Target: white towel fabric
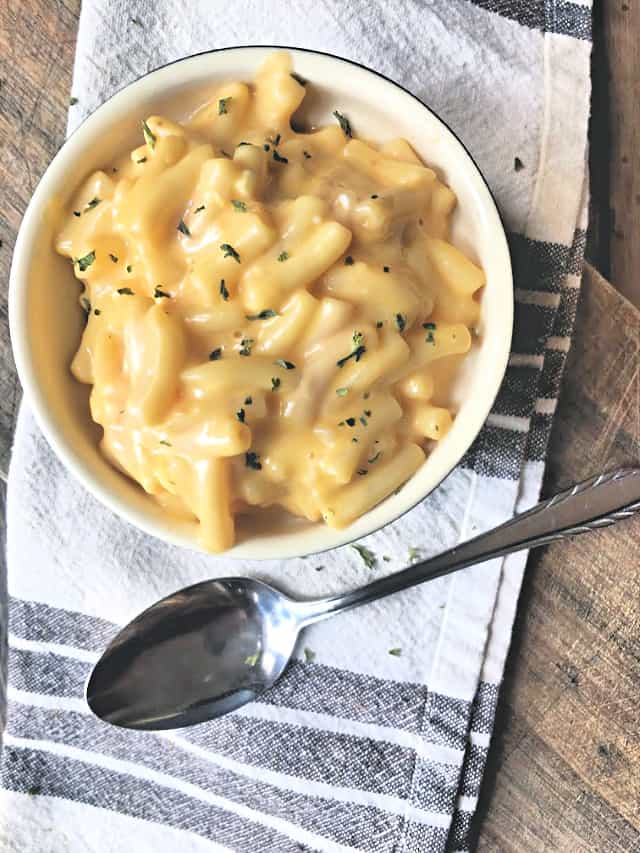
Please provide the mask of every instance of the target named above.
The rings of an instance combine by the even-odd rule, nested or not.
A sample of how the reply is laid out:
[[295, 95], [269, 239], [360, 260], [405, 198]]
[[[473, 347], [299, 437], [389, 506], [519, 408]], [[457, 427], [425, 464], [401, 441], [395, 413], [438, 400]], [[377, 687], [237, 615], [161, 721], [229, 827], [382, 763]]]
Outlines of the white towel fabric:
[[[434, 851], [467, 850], [525, 561], [523, 554], [489, 563], [312, 627], [303, 641], [317, 655], [312, 663], [300, 657], [269, 695], [225, 719], [168, 735], [124, 732], [94, 720], [82, 702], [83, 684], [92, 663], [116, 629], [148, 604], [177, 588], [228, 571], [228, 562], [166, 546], [127, 526], [96, 503], [59, 465], [23, 406], [19, 420], [9, 481], [8, 532], [9, 646], [6, 728], [1, 770], [0, 835], [4, 849], [27, 851], [299, 851]], [[576, 312], [585, 232], [585, 150], [589, 108], [590, 0], [392, 0], [388, 2], [321, 0], [236, 0], [231, 5], [217, 0], [88, 0], [82, 5], [69, 129], [116, 90], [154, 67], [190, 53], [237, 44], [291, 45], [324, 50], [361, 62], [402, 83], [438, 112], [467, 144], [494, 190], [510, 234], [516, 279], [516, 329], [507, 377], [486, 426], [459, 468], [426, 502], [365, 542], [380, 558], [373, 574], [349, 547], [313, 559], [234, 565], [234, 572], [260, 575], [295, 593], [321, 595], [346, 589], [406, 565], [410, 546], [429, 556], [532, 505], [539, 494], [549, 433]]]

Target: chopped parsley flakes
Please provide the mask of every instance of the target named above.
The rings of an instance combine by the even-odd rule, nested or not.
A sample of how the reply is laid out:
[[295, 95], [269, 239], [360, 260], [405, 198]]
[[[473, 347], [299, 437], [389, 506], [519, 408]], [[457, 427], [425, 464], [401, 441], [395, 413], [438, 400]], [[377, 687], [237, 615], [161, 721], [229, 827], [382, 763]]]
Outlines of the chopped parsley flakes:
[[411, 564], [420, 558], [422, 551], [422, 549], [418, 547], [410, 547], [408, 550], [408, 559]]
[[94, 262], [96, 257], [95, 250], [92, 250], [84, 256], [76, 259], [75, 262], [78, 266], [79, 271], [82, 272], [86, 271]]
[[260, 657], [259, 652], [252, 655], [248, 655], [245, 659], [244, 663], [249, 666], [255, 666]]
[[146, 120], [142, 120], [142, 129], [145, 142], [151, 150], [155, 150], [156, 141], [156, 137], [147, 124]]
[[98, 197], [93, 197], [87, 204], [85, 210], [86, 211], [87, 211], [94, 208], [99, 204], [100, 204], [102, 200]]
[[271, 377], [272, 391], [276, 391], [280, 386], [281, 382], [280, 378], [276, 377]]
[[352, 544], [351, 546], [360, 556], [367, 568], [371, 569], [376, 567], [377, 563], [377, 557], [372, 551], [365, 546], [360, 544]]
[[76, 105], [78, 102], [78, 98], [74, 96], [71, 96], [69, 100], [69, 105], [72, 106]]
[[109, 253], [109, 258], [111, 259], [113, 263], [117, 263], [118, 262], [118, 258], [115, 254]]
[[345, 387], [340, 387], [342, 388], [337, 388], [336, 391], [337, 396], [342, 397], [347, 395], [349, 390], [349, 389]]
[[252, 321], [268, 319], [273, 317], [278, 316], [278, 312], [272, 309], [264, 309], [257, 314], [251, 315], [245, 315], [247, 320]]
[[398, 647], [396, 647], [389, 650], [389, 654], [393, 656], [398, 657], [402, 655], [402, 649]]
[[210, 352], [208, 357], [209, 361], [216, 361], [220, 359], [222, 355], [222, 348], [218, 347]]
[[287, 251], [283, 251], [278, 255], [277, 260], [280, 262], [284, 262], [290, 258], [289, 254]]
[[169, 447], [173, 446], [172, 445], [169, 441], [163, 439], [159, 441], [159, 444]]
[[277, 359], [274, 364], [283, 368], [287, 370], [291, 370], [295, 369], [295, 364], [289, 361], [282, 359]]
[[352, 137], [352, 131], [349, 120], [343, 115], [339, 111], [335, 110], [333, 113], [333, 115], [336, 119], [345, 135], [350, 138]]
[[117, 289], [117, 293], [121, 295], [134, 295], [134, 291], [129, 287], [125, 287]]
[[241, 341], [241, 347], [239, 351], [239, 355], [247, 357], [251, 355], [251, 351], [254, 341], [253, 339], [249, 338], [243, 338]]
[[353, 350], [347, 355], [338, 360], [336, 363], [339, 368], [342, 368], [347, 361], [353, 357], [357, 363], [366, 351], [366, 348], [363, 343], [364, 337], [362, 333], [357, 331], [353, 333]]
[[316, 653], [314, 651], [307, 647], [305, 647], [304, 650], [305, 662], [309, 663], [314, 661], [316, 657]]
[[303, 153], [304, 159], [311, 159], [312, 155], [308, 152], [309, 151], [303, 150]]
[[230, 257], [234, 259], [238, 263], [240, 263], [240, 256], [236, 250], [228, 243], [224, 243], [220, 245], [221, 252], [222, 250], [225, 258]]
[[244, 401], [244, 405], [251, 405], [253, 401], [251, 396], [247, 396]]
[[189, 229], [182, 218], [181, 218], [178, 224], [177, 229], [178, 231], [187, 236], [191, 236], [191, 233]]
[[223, 300], [226, 301], [229, 299], [229, 292], [225, 284], [225, 280], [221, 278], [219, 288], [219, 292]]
[[244, 201], [232, 199], [231, 203], [236, 211], [241, 212], [247, 212], [247, 206]]
[[352, 265], [354, 264], [354, 260], [352, 256], [349, 255], [345, 257], [345, 262], [344, 260], [345, 265]]
[[160, 288], [156, 286], [154, 290], [154, 295], [153, 293], [154, 298], [171, 298], [171, 294], [168, 293], [164, 291]]
[[225, 98], [219, 99], [218, 104], [218, 115], [223, 115], [229, 113], [228, 106], [229, 103], [232, 99], [231, 95]]
[[285, 157], [280, 155], [274, 147], [273, 152], [273, 157], [274, 161], [284, 164], [288, 164], [288, 158]]
[[381, 451], [378, 451], [375, 455], [367, 460], [369, 464], [373, 464], [379, 459], [381, 455]]
[[197, 213], [198, 213], [205, 209], [205, 205], [200, 205], [194, 210], [194, 214]]
[[251, 451], [245, 453], [245, 466], [254, 470], [262, 470], [262, 465], [259, 460], [259, 454]]
[[399, 332], [402, 333], [406, 326], [406, 317], [400, 313], [395, 314], [395, 321]]
[[236, 418], [242, 423], [246, 422], [245, 421], [245, 412], [244, 408], [240, 408], [236, 413]]

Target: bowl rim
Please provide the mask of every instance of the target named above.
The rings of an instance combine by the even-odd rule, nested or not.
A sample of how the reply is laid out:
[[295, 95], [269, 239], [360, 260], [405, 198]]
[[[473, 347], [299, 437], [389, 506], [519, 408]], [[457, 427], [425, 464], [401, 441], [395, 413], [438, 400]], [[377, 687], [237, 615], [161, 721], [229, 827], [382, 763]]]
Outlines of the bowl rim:
[[[463, 151], [484, 186], [490, 203], [486, 209], [494, 214], [498, 225], [495, 236], [500, 240], [501, 263], [510, 284], [510, 298], [507, 303], [499, 365], [494, 374], [494, 388], [482, 406], [483, 413], [478, 430], [473, 430], [462, 452], [445, 465], [443, 475], [432, 485], [399, 511], [392, 511], [382, 523], [370, 523], [364, 531], [348, 532], [372, 510], [346, 528], [331, 530], [333, 541], [310, 549], [285, 549], [264, 555], [255, 552], [250, 539], [237, 543], [220, 556], [233, 559], [290, 559], [318, 554], [350, 544], [380, 530], [402, 518], [442, 485], [459, 465], [484, 426], [496, 400], [506, 372], [512, 344], [515, 306], [515, 293], [510, 250], [504, 221], [491, 187], [469, 149], [447, 122], [424, 101], [404, 86], [386, 75], [358, 61], [317, 49], [283, 44], [244, 44], [219, 47], [193, 53], [162, 64], [126, 83], [90, 112], [61, 144], [38, 181], [23, 215], [14, 247], [9, 279], [8, 302], [10, 336], [15, 365], [25, 398], [43, 435], [62, 464], [91, 495], [119, 518], [162, 542], [206, 554], [197, 542], [168, 527], [164, 528], [135, 508], [124, 498], [117, 496], [101, 483], [98, 475], [82, 462], [50, 413], [39, 384], [27, 341], [28, 313], [27, 261], [25, 253], [39, 229], [38, 216], [39, 198], [57, 160], [80, 131], [112, 102], [137, 84], [172, 66], [210, 55], [238, 51], [283, 51], [315, 55], [359, 69], [380, 79], [412, 99], [444, 128]], [[272, 550], [267, 543], [263, 549]]]

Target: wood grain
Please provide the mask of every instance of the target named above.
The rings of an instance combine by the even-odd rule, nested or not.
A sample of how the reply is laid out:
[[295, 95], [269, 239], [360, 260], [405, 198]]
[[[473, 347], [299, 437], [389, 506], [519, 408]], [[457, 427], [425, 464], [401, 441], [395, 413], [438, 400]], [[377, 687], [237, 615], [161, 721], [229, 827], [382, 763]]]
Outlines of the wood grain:
[[80, 0], [40, 0], [29, 2], [17, 0], [1, 0], [0, 5], [0, 185], [2, 189], [0, 196], [0, 319], [0, 477], [6, 477], [14, 425], [20, 394], [14, 372], [10, 344], [6, 300], [12, 252], [21, 218], [37, 182], [64, 139]]
[[[481, 802], [478, 850], [516, 853], [602, 851], [640, 851], [640, 519], [621, 526], [556, 545], [532, 555], [527, 570]], [[552, 436], [544, 493], [550, 495], [566, 485], [614, 466], [640, 463], [640, 314], [594, 271], [585, 274], [577, 327]]]
[[592, 66], [593, 92], [590, 134], [591, 198], [588, 256], [594, 264], [631, 302], [640, 307], [640, 241], [637, 234], [640, 217], [640, 53], [637, 40], [640, 32], [640, 4], [635, 0], [597, 0], [594, 4], [594, 45]]

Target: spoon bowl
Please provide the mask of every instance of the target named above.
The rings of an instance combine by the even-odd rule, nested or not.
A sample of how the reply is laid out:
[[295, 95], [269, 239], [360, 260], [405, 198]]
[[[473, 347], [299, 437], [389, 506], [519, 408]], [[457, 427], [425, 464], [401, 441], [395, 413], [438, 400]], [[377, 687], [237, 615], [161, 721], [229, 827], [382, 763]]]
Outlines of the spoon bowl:
[[227, 578], [199, 583], [164, 598], [143, 612], [117, 634], [94, 669], [87, 684], [87, 701], [92, 711], [107, 722], [129, 728], [151, 730], [178, 728], [216, 718], [253, 700], [281, 675], [293, 651], [301, 623], [296, 602], [259, 580], [248, 578]]

